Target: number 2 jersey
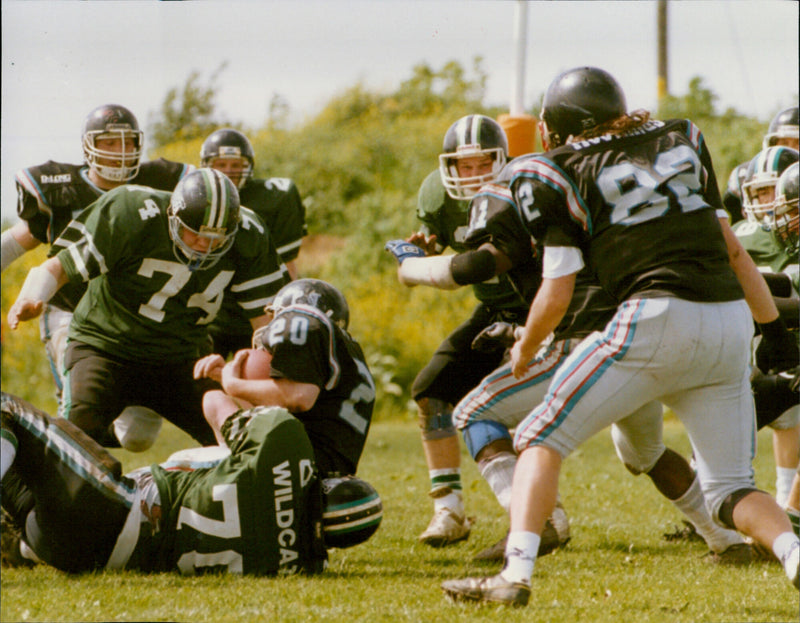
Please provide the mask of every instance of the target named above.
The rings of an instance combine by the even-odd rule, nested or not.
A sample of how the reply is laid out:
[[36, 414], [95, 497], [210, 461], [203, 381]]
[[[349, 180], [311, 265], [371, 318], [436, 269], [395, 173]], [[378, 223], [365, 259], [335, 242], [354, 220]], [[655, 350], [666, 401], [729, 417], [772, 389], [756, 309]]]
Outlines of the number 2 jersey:
[[304, 425], [314, 448], [318, 468], [323, 478], [336, 471], [342, 474], [355, 474], [370, 426], [375, 400], [375, 385], [360, 346], [348, 333], [335, 324], [322, 311], [310, 306], [297, 304], [280, 310], [267, 327], [256, 335], [257, 347], [263, 347], [271, 353], [271, 377], [316, 385], [321, 390], [314, 404], [308, 411], [293, 413]]
[[265, 306], [289, 278], [282, 268], [275, 247], [257, 216], [245, 208], [240, 211], [240, 223], [233, 247], [209, 269], [192, 271], [178, 259], [168, 228], [167, 208], [172, 194], [139, 186], [126, 185], [108, 192], [78, 216], [52, 245], [70, 281], [88, 282], [88, 288], [75, 310], [69, 334], [70, 339], [84, 342], [123, 360], [149, 364], [182, 362], [197, 357], [207, 335], [207, 325], [215, 318], [224, 297], [233, 297], [249, 318], [261, 316]]
[[[21, 169], [15, 175], [18, 196], [17, 209], [19, 218], [27, 222], [31, 235], [42, 244], [52, 244], [63, 231], [72, 219], [106, 192], [94, 184], [88, 177], [88, 165], [76, 165], [49, 161], [41, 165]], [[193, 166], [161, 159], [141, 163], [139, 173], [130, 183], [168, 191], [172, 191], [179, 181], [193, 170]], [[73, 310], [85, 289], [85, 284], [71, 283], [61, 288], [49, 303], [68, 311]]]
[[237, 413], [224, 423], [222, 430], [231, 455], [210, 467], [186, 471], [155, 465], [128, 475], [139, 485], [140, 493], [108, 565], [149, 572], [179, 570], [182, 574], [193, 575], [209, 571], [264, 575], [323, 571], [327, 556], [322, 535], [322, 495], [312, 447], [301, 423], [283, 408], [258, 407]]
[[546, 246], [580, 247], [587, 265], [602, 287], [619, 302], [634, 297], [675, 297], [697, 302], [718, 302], [742, 299], [744, 294], [731, 267], [716, 211], [723, 209], [711, 161], [700, 130], [688, 120], [651, 121], [621, 136], [608, 135], [567, 145], [515, 164], [510, 174], [510, 185], [522, 218], [531, 234]]

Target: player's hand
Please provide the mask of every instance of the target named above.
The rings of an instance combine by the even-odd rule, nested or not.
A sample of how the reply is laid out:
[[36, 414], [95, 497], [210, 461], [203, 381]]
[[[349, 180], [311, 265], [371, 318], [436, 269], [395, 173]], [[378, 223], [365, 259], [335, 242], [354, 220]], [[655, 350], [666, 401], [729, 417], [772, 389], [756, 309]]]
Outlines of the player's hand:
[[195, 364], [193, 374], [195, 379], [209, 378], [220, 383], [222, 379], [222, 371], [225, 365], [225, 361], [221, 355], [217, 354], [212, 354], [198, 360]]
[[221, 383], [225, 391], [229, 393], [229, 388], [231, 383], [242, 379], [242, 367], [248, 355], [248, 351], [245, 349], [236, 352], [232, 360], [225, 364], [221, 371]]
[[437, 238], [435, 234], [427, 235], [422, 232], [413, 232], [406, 240], [406, 242], [413, 244], [423, 249], [428, 256], [437, 254], [436, 245]]
[[528, 364], [534, 356], [536, 351], [536, 346], [527, 344], [522, 338], [513, 343], [510, 351], [511, 371], [515, 378], [520, 379], [526, 374], [528, 368]]
[[495, 322], [482, 330], [473, 340], [470, 347], [477, 352], [490, 353], [510, 348], [513, 344], [515, 340], [515, 331], [517, 325], [501, 321]]
[[784, 322], [780, 318], [772, 322], [759, 325], [762, 337], [757, 347], [755, 356], [757, 367], [765, 374], [775, 374], [796, 367], [800, 362], [800, 351], [795, 337], [790, 334]]
[[44, 302], [40, 300], [34, 300], [26, 298], [18, 298], [14, 303], [8, 312], [7, 319], [10, 329], [15, 330], [21, 322], [27, 321], [37, 317], [42, 313]]
[[394, 255], [400, 265], [407, 259], [411, 257], [425, 257], [426, 255], [425, 251], [421, 248], [404, 240], [391, 240], [385, 244], [385, 249]]

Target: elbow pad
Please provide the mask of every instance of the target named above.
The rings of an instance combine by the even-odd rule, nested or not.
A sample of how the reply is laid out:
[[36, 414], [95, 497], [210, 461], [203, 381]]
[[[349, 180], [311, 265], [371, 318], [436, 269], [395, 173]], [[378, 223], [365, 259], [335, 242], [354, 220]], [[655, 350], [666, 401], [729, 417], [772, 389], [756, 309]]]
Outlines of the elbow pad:
[[496, 260], [493, 254], [487, 249], [477, 249], [479, 250], [469, 251], [454, 256], [451, 265], [451, 271], [454, 281], [460, 285], [465, 285], [479, 283], [492, 278], [496, 275]]

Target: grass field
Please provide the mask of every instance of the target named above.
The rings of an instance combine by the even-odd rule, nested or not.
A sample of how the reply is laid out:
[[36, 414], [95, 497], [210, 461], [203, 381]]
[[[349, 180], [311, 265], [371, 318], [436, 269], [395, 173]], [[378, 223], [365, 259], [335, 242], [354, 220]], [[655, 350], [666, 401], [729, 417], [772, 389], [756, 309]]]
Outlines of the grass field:
[[[384, 622], [517, 621], [684, 622], [798, 621], [798, 593], [788, 584], [778, 564], [758, 563], [746, 568], [720, 568], [704, 562], [705, 547], [698, 543], [666, 542], [661, 536], [680, 522], [676, 509], [661, 499], [646, 477], [632, 478], [617, 461], [607, 432], [599, 434], [565, 462], [561, 484], [563, 501], [571, 519], [572, 540], [567, 548], [538, 560], [534, 574], [534, 591], [527, 609], [452, 603], [445, 598], [438, 585], [445, 579], [471, 574], [495, 573], [499, 566], [470, 562], [473, 555], [502, 536], [507, 526], [499, 508], [468, 455], [464, 455], [464, 481], [468, 511], [478, 519], [469, 540], [439, 551], [419, 545], [415, 539], [429, 521], [432, 505], [427, 496], [428, 480], [416, 427], [412, 421], [387, 421], [374, 424], [359, 472], [377, 487], [384, 501], [385, 519], [377, 534], [361, 547], [331, 552], [331, 567], [324, 576], [265, 579], [218, 576], [184, 578], [174, 574], [150, 576], [121, 572], [71, 577], [49, 568], [2, 570], [1, 621], [169, 621], [204, 622], [279, 621]], [[156, 446], [144, 455], [122, 454], [126, 469], [163, 459], [173, 450], [192, 444], [184, 434], [171, 427], [164, 430]], [[774, 473], [769, 432], [761, 432], [756, 467], [758, 484], [772, 491]], [[668, 444], [686, 455], [689, 447], [679, 424], [668, 417], [665, 436]]]

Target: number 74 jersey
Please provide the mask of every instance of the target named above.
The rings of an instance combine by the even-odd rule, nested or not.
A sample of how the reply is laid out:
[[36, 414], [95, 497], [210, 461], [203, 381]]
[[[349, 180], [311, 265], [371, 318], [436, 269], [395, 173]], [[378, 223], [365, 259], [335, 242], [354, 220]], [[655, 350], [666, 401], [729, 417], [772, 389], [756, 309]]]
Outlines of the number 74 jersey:
[[626, 134], [603, 136], [566, 145], [544, 154], [515, 162], [509, 172], [510, 186], [521, 217], [532, 236], [545, 246], [580, 247], [587, 265], [607, 292], [619, 301], [638, 296], [671, 296], [696, 301], [727, 301], [742, 298], [742, 291], [730, 266], [717, 214], [723, 210], [711, 159], [699, 129], [688, 120], [650, 121]]
[[69, 338], [83, 342], [128, 361], [150, 364], [154, 362], [176, 363], [196, 358], [207, 334], [207, 325], [216, 317], [224, 297], [233, 297], [248, 318], [262, 316], [264, 307], [289, 278], [262, 221], [246, 208], [241, 208], [241, 220], [233, 247], [211, 269], [192, 271], [177, 259], [168, 228], [167, 210], [171, 193], [129, 185], [108, 192], [80, 214], [53, 244], [50, 254], [56, 254], [70, 281], [88, 282], [88, 288], [75, 310]]

